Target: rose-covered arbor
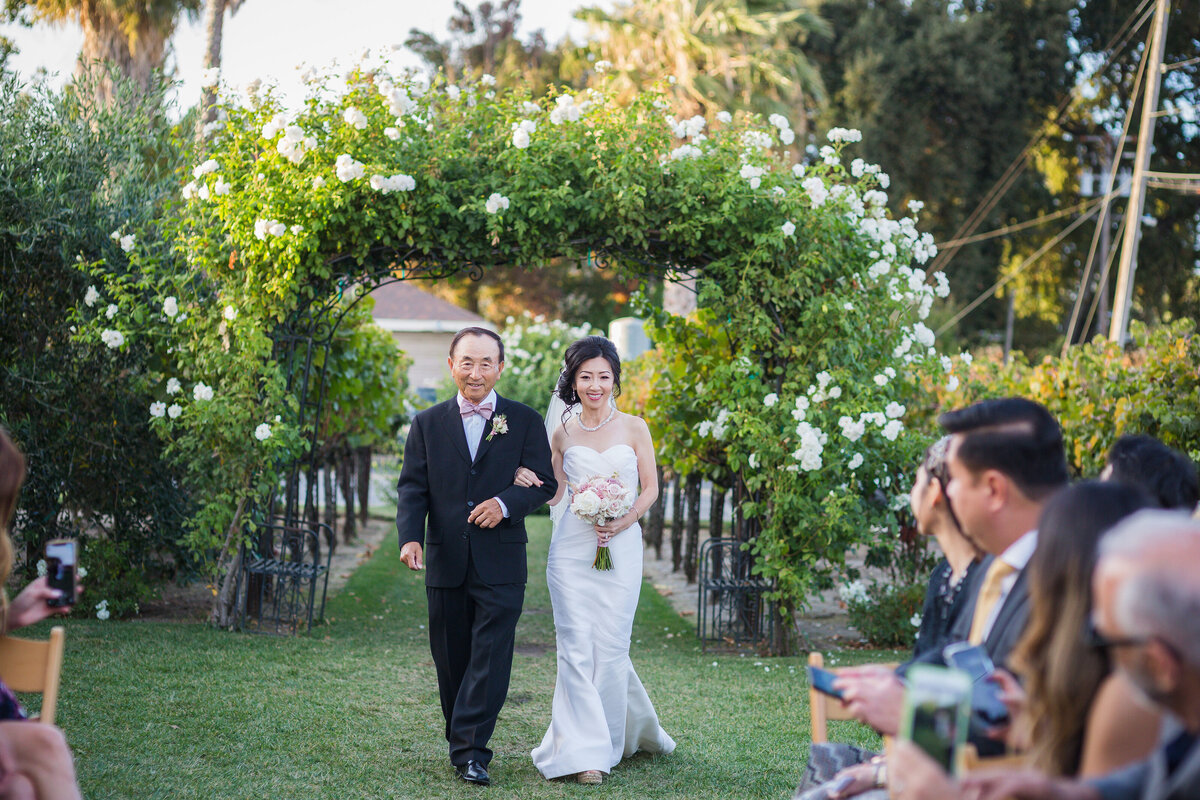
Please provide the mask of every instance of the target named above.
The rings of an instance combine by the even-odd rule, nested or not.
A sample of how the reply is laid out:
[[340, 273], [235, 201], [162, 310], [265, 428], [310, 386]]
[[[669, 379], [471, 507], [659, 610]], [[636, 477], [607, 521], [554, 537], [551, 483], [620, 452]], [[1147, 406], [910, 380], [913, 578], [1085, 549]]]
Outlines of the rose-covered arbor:
[[[210, 484], [233, 488], [215, 494], [193, 523], [193, 546], [230, 553], [248, 501], [275, 493], [281, 472], [312, 452], [323, 380], [305, 385], [341, 315], [379, 281], [471, 274], [502, 264], [536, 267], [553, 258], [575, 259], [651, 279], [695, 278], [701, 309], [696, 318], [656, 320], [661, 366], [643, 406], [668, 457], [720, 462], [748, 488], [743, 512], [759, 521], [758, 568], [788, 605], [801, 605], [815, 577], [841, 561], [845, 548], [884, 524], [922, 438], [900, 422], [915, 370], [933, 359], [932, 334], [921, 322], [945, 280], [914, 267], [934, 253], [929, 236], [917, 233], [914, 216], [894, 221], [886, 209], [887, 176], [877, 167], [841, 158], [857, 132], [836, 130], [808, 165], [794, 162], [789, 124], [780, 116], [675, 120], [655, 89], [620, 106], [601, 90], [532, 98], [518, 90], [498, 93], [488, 75], [463, 86], [394, 71], [386, 63], [357, 67], [344, 77], [312, 76], [306, 105], [292, 115], [283, 111], [271, 91], [252, 86], [240, 100], [225, 94], [202, 159], [182, 188], [183, 202], [161, 231], [146, 235], [131, 255], [144, 276], [137, 283], [110, 281], [106, 293], [128, 310], [120, 326], [96, 316], [82, 335], [100, 338], [107, 331], [158, 337], [162, 357], [138, 379], [212, 387], [211, 398], [194, 397], [160, 427], [180, 456], [208, 466]], [[293, 479], [283, 504], [292, 517], [305, 513]], [[164, 313], [168, 297], [181, 313]]]

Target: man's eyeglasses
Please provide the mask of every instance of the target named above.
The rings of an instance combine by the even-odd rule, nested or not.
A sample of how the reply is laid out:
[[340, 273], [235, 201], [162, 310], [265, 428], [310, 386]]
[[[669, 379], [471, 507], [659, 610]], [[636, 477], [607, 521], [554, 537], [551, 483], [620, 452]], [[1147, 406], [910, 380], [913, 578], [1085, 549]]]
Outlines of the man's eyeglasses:
[[1108, 637], [1097, 629], [1090, 618], [1085, 624], [1084, 635], [1084, 640], [1087, 646], [1100, 650], [1109, 650], [1115, 648], [1145, 645], [1155, 637]]

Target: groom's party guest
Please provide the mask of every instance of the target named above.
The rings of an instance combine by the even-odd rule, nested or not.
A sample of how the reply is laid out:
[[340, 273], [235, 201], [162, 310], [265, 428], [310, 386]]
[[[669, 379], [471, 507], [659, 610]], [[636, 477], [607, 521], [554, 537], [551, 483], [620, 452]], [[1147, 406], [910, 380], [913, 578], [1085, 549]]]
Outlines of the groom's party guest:
[[[986, 400], [942, 415], [938, 421], [952, 437], [947, 462], [949, 480], [944, 493], [965, 535], [989, 555], [981, 566], [985, 570], [974, 600], [967, 608], [953, 634], [953, 639], [982, 645], [996, 666], [1005, 666], [1009, 653], [1023, 633], [1029, 615], [1027, 565], [1037, 545], [1037, 521], [1047, 500], [1067, 483], [1067, 470], [1061, 428], [1048, 410], [1036, 402], [1017, 397]], [[837, 685], [855, 717], [887, 735], [897, 734], [905, 689], [898, 675], [875, 668], [842, 670]], [[982, 754], [997, 753], [1003, 746], [985, 738], [974, 741]], [[940, 655], [935, 653], [921, 660], [937, 663]]]
[[1106, 465], [1100, 476], [1102, 480], [1109, 480], [1135, 485], [1148, 494], [1160, 508], [1182, 510], [1192, 514], [1200, 500], [1200, 487], [1196, 466], [1188, 456], [1145, 434], [1132, 434], [1119, 437], [1106, 454]]
[[1184, 800], [1200, 797], [1200, 580], [1200, 523], [1178, 512], [1156, 510], [1139, 512], [1109, 532], [1101, 542], [1099, 559], [1092, 582], [1095, 604], [1089, 638], [1140, 691], [1145, 701], [1169, 714], [1158, 747], [1147, 760], [1095, 779], [1084, 781], [1049, 777], [1036, 771], [981, 773], [957, 782], [945, 775], [920, 749], [907, 742], [896, 742], [890, 788], [894, 797], [906, 800], [939, 800], [966, 797], [994, 800]]
[[[503, 343], [497, 333], [481, 328], [466, 328], [454, 337], [447, 362], [458, 392], [456, 397], [416, 414], [407, 439], [398, 487], [397, 524], [402, 560], [411, 570], [425, 569], [431, 650], [436, 669], [450, 760], [459, 778], [472, 784], [489, 785], [492, 750], [487, 747], [508, 690], [516, 625], [521, 612], [527, 575], [525, 516], [546, 502], [556, 492], [548, 442], [540, 413], [493, 391], [504, 367]], [[514, 486], [514, 476], [521, 465], [537, 474], [539, 485]]]

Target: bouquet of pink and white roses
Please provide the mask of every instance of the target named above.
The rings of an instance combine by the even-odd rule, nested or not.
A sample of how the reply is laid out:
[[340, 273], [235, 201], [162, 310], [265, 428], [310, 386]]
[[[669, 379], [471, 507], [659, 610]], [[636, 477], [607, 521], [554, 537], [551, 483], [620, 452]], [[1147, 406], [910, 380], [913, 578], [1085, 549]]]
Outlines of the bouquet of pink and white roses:
[[[632, 507], [635, 499], [633, 489], [625, 485], [615, 473], [611, 476], [592, 476], [572, 488], [573, 495], [569, 510], [579, 518], [593, 525], [602, 525], [627, 513]], [[598, 570], [610, 570], [614, 567], [606, 544], [598, 545], [593, 567]]]

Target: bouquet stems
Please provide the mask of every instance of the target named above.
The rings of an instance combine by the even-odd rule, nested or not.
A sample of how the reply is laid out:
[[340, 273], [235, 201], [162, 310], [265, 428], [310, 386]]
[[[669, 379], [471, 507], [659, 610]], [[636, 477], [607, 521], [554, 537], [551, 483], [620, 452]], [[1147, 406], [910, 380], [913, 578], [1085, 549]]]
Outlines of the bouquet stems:
[[609, 571], [613, 569], [613, 562], [608, 547], [604, 545], [598, 545], [595, 558], [592, 567], [599, 571]]

